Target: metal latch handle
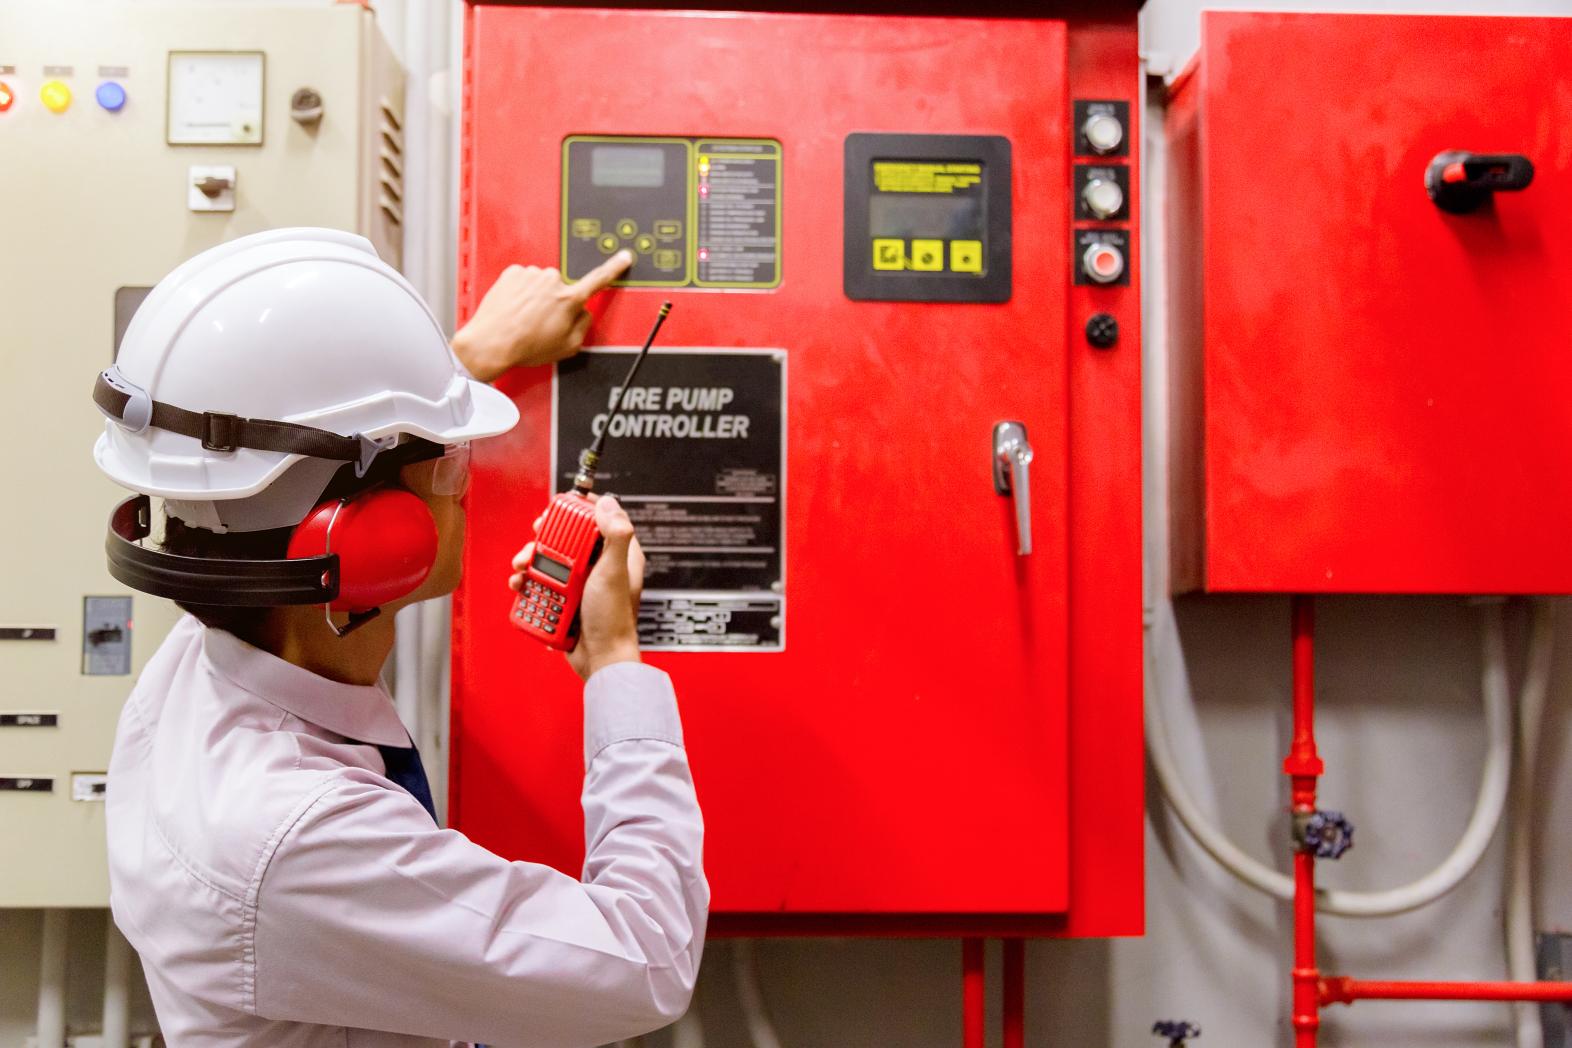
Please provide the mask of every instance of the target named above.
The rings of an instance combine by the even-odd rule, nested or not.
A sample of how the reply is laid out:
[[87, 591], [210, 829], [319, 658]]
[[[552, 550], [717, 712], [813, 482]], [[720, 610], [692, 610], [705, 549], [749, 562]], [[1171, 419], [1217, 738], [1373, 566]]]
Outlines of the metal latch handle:
[[1527, 156], [1516, 154], [1480, 154], [1457, 150], [1437, 153], [1426, 170], [1425, 185], [1430, 198], [1439, 208], [1454, 213], [1466, 213], [1476, 210], [1490, 202], [1494, 193], [1500, 191], [1521, 191], [1531, 185], [1534, 175], [1534, 166]]
[[1019, 555], [1032, 554], [1032, 542], [1029, 468], [1033, 458], [1033, 450], [1028, 440], [1025, 424], [1018, 421], [1004, 421], [996, 424], [993, 431], [992, 452], [992, 468], [995, 492], [1003, 497], [1013, 495]]

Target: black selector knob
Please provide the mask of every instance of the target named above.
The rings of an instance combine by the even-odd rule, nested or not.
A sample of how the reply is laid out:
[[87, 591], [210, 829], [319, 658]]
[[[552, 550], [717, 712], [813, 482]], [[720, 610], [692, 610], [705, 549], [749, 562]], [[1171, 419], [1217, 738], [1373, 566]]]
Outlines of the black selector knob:
[[1087, 320], [1085, 331], [1087, 340], [1094, 347], [1104, 349], [1113, 347], [1118, 339], [1118, 321], [1109, 313], [1096, 313]]

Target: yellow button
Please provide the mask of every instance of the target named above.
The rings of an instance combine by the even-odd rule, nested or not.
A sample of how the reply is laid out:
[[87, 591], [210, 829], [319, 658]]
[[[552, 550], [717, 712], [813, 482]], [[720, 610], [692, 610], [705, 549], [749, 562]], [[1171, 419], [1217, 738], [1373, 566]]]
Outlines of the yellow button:
[[62, 113], [70, 106], [72, 99], [72, 92], [67, 84], [59, 80], [50, 80], [43, 84], [40, 90], [40, 98], [46, 108], [55, 113]]
[[632, 239], [638, 232], [638, 227], [634, 220], [625, 218], [617, 223], [616, 230], [618, 236], [624, 239]]
[[654, 223], [654, 232], [656, 237], [662, 240], [675, 240], [681, 235], [681, 222], [676, 220], [661, 220]]
[[905, 268], [905, 240], [897, 239], [875, 238], [873, 242], [873, 266], [875, 270], [901, 270]]
[[910, 268], [919, 271], [941, 271], [944, 267], [944, 241], [931, 239], [913, 239], [911, 246], [911, 257]]
[[675, 270], [679, 267], [681, 258], [680, 254], [677, 250], [663, 249], [655, 252], [653, 258], [653, 263], [656, 268], [662, 270]]
[[584, 239], [594, 239], [600, 236], [601, 226], [599, 219], [595, 218], [577, 218], [572, 220], [572, 233], [575, 238]]
[[647, 254], [653, 251], [655, 247], [655, 239], [648, 234], [640, 234], [635, 241], [635, 247], [638, 252], [643, 254]]
[[950, 269], [955, 272], [974, 273], [982, 273], [982, 244], [976, 240], [955, 240], [950, 243]]
[[616, 251], [620, 245], [618, 239], [614, 236], [610, 234], [606, 234], [599, 237], [598, 246], [602, 253], [610, 254]]

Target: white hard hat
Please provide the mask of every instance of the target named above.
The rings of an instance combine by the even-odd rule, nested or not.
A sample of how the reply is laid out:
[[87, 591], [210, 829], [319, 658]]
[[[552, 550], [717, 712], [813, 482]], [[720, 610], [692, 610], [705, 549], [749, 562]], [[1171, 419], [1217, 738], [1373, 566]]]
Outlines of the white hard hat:
[[[205, 251], [171, 272], [148, 295], [126, 332], [114, 367], [101, 376], [94, 398], [108, 417], [94, 457], [107, 475], [126, 488], [189, 508], [181, 516], [203, 526], [249, 530], [293, 524], [303, 518], [335, 470], [354, 460], [363, 472], [377, 452], [407, 436], [450, 445], [504, 432], [518, 421], [518, 410], [506, 395], [469, 377], [453, 354], [438, 323], [412, 287], [362, 237], [329, 229], [294, 228], [254, 234]], [[288, 474], [270, 497], [263, 494]]]

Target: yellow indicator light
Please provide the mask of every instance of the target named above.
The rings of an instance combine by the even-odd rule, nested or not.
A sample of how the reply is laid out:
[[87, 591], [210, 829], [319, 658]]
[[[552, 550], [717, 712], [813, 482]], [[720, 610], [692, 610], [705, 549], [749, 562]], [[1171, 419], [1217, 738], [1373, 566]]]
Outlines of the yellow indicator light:
[[55, 114], [63, 113], [70, 106], [72, 99], [72, 94], [68, 85], [60, 80], [51, 80], [44, 83], [40, 89], [40, 98], [45, 107]]

